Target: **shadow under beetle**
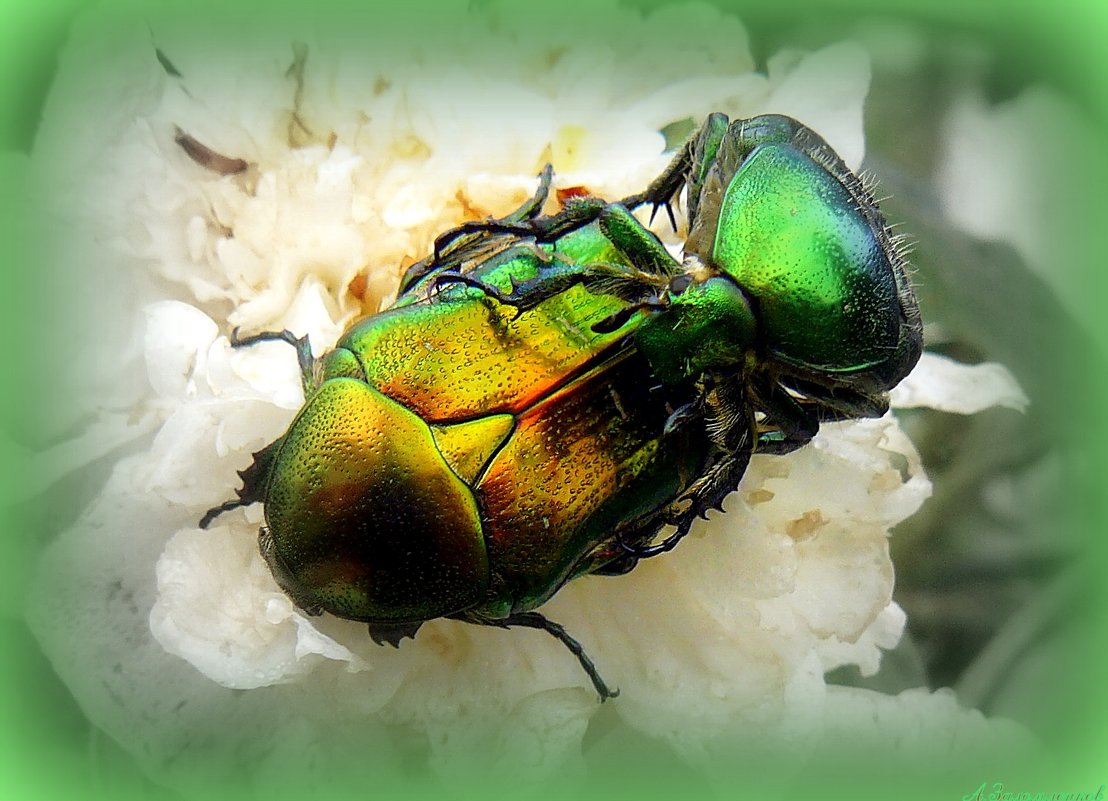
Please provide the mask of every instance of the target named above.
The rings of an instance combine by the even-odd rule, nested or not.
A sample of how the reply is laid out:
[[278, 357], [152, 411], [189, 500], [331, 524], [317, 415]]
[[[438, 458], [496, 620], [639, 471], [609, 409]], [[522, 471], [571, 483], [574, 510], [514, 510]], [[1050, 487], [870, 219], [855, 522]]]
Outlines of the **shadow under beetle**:
[[[302, 609], [367, 622], [374, 641], [396, 645], [430, 619], [448, 617], [482, 625], [541, 628], [575, 654], [602, 700], [616, 695], [572, 636], [534, 610], [576, 576], [626, 574], [642, 559], [673, 549], [694, 522], [736, 489], [753, 452], [783, 454], [807, 444], [823, 421], [883, 415], [887, 391], [911, 371], [922, 350], [921, 324], [899, 239], [892, 235], [867, 188], [817, 134], [793, 119], [772, 115], [733, 121], [713, 113], [648, 189], [612, 204], [593, 197], [576, 199], [555, 215], [541, 215], [552, 177], [547, 166], [534, 197], [506, 218], [466, 223], [438, 237], [433, 254], [408, 269], [393, 307], [355, 323], [328, 354], [314, 360], [307, 341], [286, 331], [234, 340], [236, 345], [281, 338], [297, 347], [307, 401], [285, 435], [255, 455], [236, 498], [208, 511], [200, 526], [231, 509], [262, 501], [266, 515], [259, 546], [278, 583]], [[667, 209], [685, 187], [688, 234], [680, 262], [629, 211], [644, 204]]]

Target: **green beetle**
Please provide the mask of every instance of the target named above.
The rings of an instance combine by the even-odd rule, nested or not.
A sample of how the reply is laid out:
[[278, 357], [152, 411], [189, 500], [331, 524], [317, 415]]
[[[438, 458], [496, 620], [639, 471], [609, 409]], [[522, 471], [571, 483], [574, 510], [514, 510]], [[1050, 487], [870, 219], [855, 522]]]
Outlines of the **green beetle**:
[[[565, 644], [579, 660], [602, 699], [614, 696], [576, 640], [535, 610], [575, 576], [626, 574], [639, 560], [673, 549], [694, 522], [736, 489], [753, 452], [784, 454], [808, 443], [822, 421], [883, 415], [887, 391], [911, 370], [922, 351], [921, 324], [898, 238], [892, 236], [869, 191], [817, 134], [792, 119], [775, 115], [735, 121], [713, 113], [647, 190], [614, 203], [583, 197], [553, 216], [540, 215], [552, 180], [548, 166], [533, 198], [505, 218], [464, 224], [437, 239], [434, 253], [408, 270], [393, 307], [355, 323], [328, 354], [313, 360], [307, 340], [287, 332], [259, 334], [236, 344], [279, 338], [297, 346], [307, 401], [285, 435], [256, 454], [237, 497], [207, 512], [201, 527], [228, 509], [264, 502], [260, 548], [280, 586], [305, 610], [366, 622], [375, 641], [396, 645], [426, 621], [444, 616], [484, 625], [542, 628]], [[640, 205], [670, 209], [681, 188], [687, 188], [688, 236], [680, 262], [629, 211]]]

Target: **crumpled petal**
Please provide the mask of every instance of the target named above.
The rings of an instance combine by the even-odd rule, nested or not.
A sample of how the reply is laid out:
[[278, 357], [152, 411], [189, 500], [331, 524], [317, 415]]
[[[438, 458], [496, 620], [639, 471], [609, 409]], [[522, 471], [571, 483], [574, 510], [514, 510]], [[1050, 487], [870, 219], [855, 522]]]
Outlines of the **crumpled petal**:
[[[255, 560], [256, 546], [249, 538], [234, 537], [227, 527], [217, 526], [208, 530], [184, 529], [171, 538], [156, 567], [158, 598], [150, 614], [151, 632], [175, 654], [187, 660], [206, 675], [231, 688], [251, 689], [297, 678], [311, 671], [319, 657], [348, 662], [352, 670], [367, 669], [348, 649], [308, 624], [276, 584], [264, 563]], [[205, 606], [217, 606], [212, 615], [203, 614]]]
[[995, 363], [984, 363], [973, 365], [962, 364], [942, 355], [925, 352], [914, 370], [890, 394], [891, 405], [895, 408], [928, 407], [943, 411], [965, 414], [973, 414], [994, 406], [998, 406], [1024, 411], [1030, 402], [1012, 374], [1002, 365]]

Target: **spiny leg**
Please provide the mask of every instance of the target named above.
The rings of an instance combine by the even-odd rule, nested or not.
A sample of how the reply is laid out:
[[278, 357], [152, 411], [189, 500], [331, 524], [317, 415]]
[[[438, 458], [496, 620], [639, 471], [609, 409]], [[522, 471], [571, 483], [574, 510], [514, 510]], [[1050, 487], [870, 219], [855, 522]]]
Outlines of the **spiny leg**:
[[610, 689], [599, 674], [594, 664], [577, 641], [567, 633], [563, 626], [547, 619], [537, 612], [523, 612], [513, 614], [500, 620], [488, 621], [492, 625], [504, 627], [525, 627], [543, 630], [558, 640], [575, 656], [592, 683], [600, 698], [601, 702], [619, 695], [618, 689]]
[[[244, 485], [237, 492], [238, 498], [228, 500], [210, 509], [203, 515], [198, 524], [200, 528], [207, 529], [220, 514], [258, 502], [262, 497], [262, 484], [269, 471], [269, 464], [280, 439], [254, 454], [252, 464], [238, 473]], [[314, 360], [307, 335], [299, 337], [287, 330], [276, 332], [262, 332], [245, 337], [240, 337], [236, 328], [229, 338], [233, 348], [247, 347], [259, 342], [272, 341], [286, 342], [295, 348], [305, 395], [314, 387]]]
[[[404, 292], [425, 276], [446, 266], [444, 260], [460, 264], [462, 255], [477, 241], [497, 234], [531, 239], [538, 243], [550, 242], [571, 231], [576, 230], [598, 219], [612, 206], [621, 206], [626, 212], [646, 203], [653, 204], [652, 220], [659, 207], [665, 207], [674, 230], [678, 227], [671, 204], [684, 183], [696, 180], [696, 193], [703, 180], [703, 174], [714, 158], [727, 127], [727, 117], [721, 114], [712, 114], [706, 119], [697, 133], [686, 142], [663, 171], [643, 192], [630, 195], [615, 204], [609, 204], [599, 198], [585, 197], [570, 203], [559, 213], [545, 217], [537, 216], [548, 194], [550, 183], [549, 164], [540, 179], [540, 187], [533, 198], [511, 214], [498, 219], [471, 221], [462, 224], [436, 238], [432, 255], [410, 267], [401, 281], [400, 292]], [[675, 275], [678, 268], [672, 264], [672, 259], [657, 259], [666, 266], [658, 271]]]
[[[572, 200], [558, 213], [543, 217], [536, 216], [543, 203], [538, 202], [540, 194], [512, 214], [498, 219], [468, 221], [438, 237], [435, 243], [436, 259], [453, 251], [448, 250], [455, 240], [468, 234], [507, 234], [533, 239], [537, 242], [549, 242], [600, 218], [603, 225], [625, 224], [623, 219], [628, 218], [642, 230], [646, 230], [629, 214], [629, 210], [648, 202], [666, 206], [676, 229], [676, 225], [668, 202], [680, 187], [687, 164], [680, 153], [663, 174], [651, 184], [645, 192], [634, 195], [614, 204], [595, 197], [583, 197]], [[549, 175], [541, 197], [544, 203], [549, 186]], [[615, 244], [619, 245], [619, 239], [610, 237]]]
[[[672, 550], [688, 533], [696, 517], [706, 518], [708, 509], [722, 510], [722, 503], [726, 496], [735, 491], [749, 463], [754, 446], [753, 415], [749, 408], [742, 379], [737, 376], [706, 374], [697, 399], [691, 406], [702, 410], [702, 415], [686, 417], [674, 425], [687, 424], [700, 418], [720, 457], [674, 503], [666, 521], [676, 526], [676, 530], [661, 542], [645, 545], [621, 537], [617, 541], [623, 550], [636, 559], [650, 558]], [[688, 504], [684, 509], [677, 508], [683, 504]]]
[[386, 624], [382, 623], [368, 623], [368, 630], [373, 641], [379, 645], [390, 645], [395, 648], [399, 648], [401, 641], [405, 638], [413, 639], [424, 621], [415, 622]]
[[677, 227], [671, 205], [684, 184], [689, 186], [688, 199], [690, 221], [694, 215], [700, 188], [707, 172], [714, 160], [720, 144], [726, 135], [729, 122], [725, 114], [713, 113], [708, 116], [697, 131], [686, 141], [660, 175], [642, 192], [628, 196], [619, 202], [630, 210], [648, 202], [653, 205], [651, 220], [659, 207], [665, 207], [675, 231]]
[[746, 448], [716, 463], [691, 489], [692, 496], [690, 505], [674, 522], [676, 530], [660, 542], [648, 545], [638, 545], [621, 538], [616, 541], [628, 555], [636, 560], [654, 557], [673, 550], [688, 533], [698, 517], [705, 518], [708, 510], [714, 508], [722, 511], [722, 502], [725, 497], [735, 491], [749, 463], [751, 450]]
[[655, 213], [658, 207], [665, 207], [675, 228], [676, 224], [671, 207], [672, 202], [685, 182], [692, 156], [694, 135], [682, 146], [660, 175], [643, 191], [629, 195], [618, 202], [630, 210], [647, 203], [653, 204]]
[[207, 529], [217, 516], [223, 513], [234, 509], [251, 505], [262, 500], [264, 482], [269, 473], [273, 457], [281, 441], [280, 439], [254, 454], [252, 464], [238, 473], [243, 483], [242, 488], [236, 491], [238, 497], [210, 509], [204, 514], [198, 524], [200, 528]]
[[[499, 219], [466, 223], [436, 239], [436, 257], [457, 237], [478, 232], [507, 233], [522, 236], [536, 236], [537, 241], [547, 241], [596, 218], [607, 203], [597, 198], [586, 197], [569, 204], [562, 212], [542, 219], [537, 216], [548, 194], [550, 183], [550, 165], [546, 166], [540, 182], [540, 188], [535, 197], [512, 214]], [[632, 210], [644, 204], [653, 204], [655, 213], [659, 207], [665, 207], [673, 228], [677, 228], [671, 205], [683, 185], [691, 179], [700, 182], [714, 158], [728, 127], [728, 118], [719, 112], [707, 117], [700, 127], [684, 144], [659, 176], [652, 181], [644, 191], [626, 196], [618, 204]]]
[[[452, 243], [460, 237], [476, 234], [504, 234], [531, 239], [539, 243], [548, 243], [600, 219], [603, 225], [631, 227], [628, 219], [656, 241], [650, 252], [657, 253], [657, 248], [665, 248], [641, 224], [630, 215], [630, 210], [648, 202], [669, 208], [669, 202], [680, 187], [687, 164], [680, 154], [663, 175], [649, 186], [645, 192], [630, 196], [614, 204], [595, 197], [581, 197], [570, 202], [559, 212], [549, 216], [514, 219], [510, 216], [496, 220], [480, 220], [466, 222], [439, 237], [435, 243], [435, 260], [453, 254]], [[619, 247], [622, 240], [636, 247], [644, 238], [642, 232], [621, 232], [611, 240]], [[673, 261], [659, 255], [656, 259]]]

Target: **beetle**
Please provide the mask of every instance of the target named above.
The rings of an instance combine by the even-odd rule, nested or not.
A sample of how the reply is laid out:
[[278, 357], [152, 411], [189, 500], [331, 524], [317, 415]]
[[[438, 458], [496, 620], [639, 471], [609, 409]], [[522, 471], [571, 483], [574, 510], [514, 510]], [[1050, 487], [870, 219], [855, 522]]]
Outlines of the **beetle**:
[[[787, 454], [810, 441], [823, 421], [879, 416], [888, 409], [887, 392], [914, 367], [922, 348], [921, 318], [907, 275], [903, 239], [892, 234], [867, 187], [814, 131], [790, 118], [773, 114], [735, 121], [712, 113], [646, 190], [613, 203], [594, 197], [573, 198], [558, 213], [542, 215], [553, 175], [547, 165], [534, 196], [506, 217], [465, 223], [439, 236], [432, 253], [406, 271], [392, 307], [353, 323], [330, 352], [314, 359], [307, 339], [283, 330], [233, 340], [237, 347], [268, 339], [285, 340], [297, 349], [306, 401], [284, 436], [255, 454], [236, 497], [208, 511], [199, 525], [206, 527], [222, 512], [257, 502], [265, 504], [259, 547], [280, 586], [305, 612], [365, 621], [375, 642], [397, 646], [428, 620], [445, 617], [482, 625], [542, 628], [574, 653], [602, 700], [615, 696], [577, 640], [536, 610], [566, 583], [583, 575], [619, 575], [676, 546], [692, 525], [736, 489], [753, 453]], [[664, 207], [675, 225], [673, 205], [684, 188], [688, 231], [680, 261], [631, 212], [638, 206]]]

